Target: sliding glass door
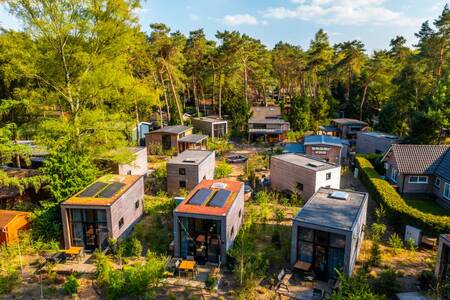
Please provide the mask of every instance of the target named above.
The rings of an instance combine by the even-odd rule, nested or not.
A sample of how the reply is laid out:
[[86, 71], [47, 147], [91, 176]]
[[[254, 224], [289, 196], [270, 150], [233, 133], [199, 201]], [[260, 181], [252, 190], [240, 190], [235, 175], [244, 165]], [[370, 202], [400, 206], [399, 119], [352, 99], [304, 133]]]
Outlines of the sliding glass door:
[[75, 246], [83, 247], [87, 250], [93, 250], [97, 248], [102, 248], [106, 247], [108, 232], [107, 225], [106, 210], [96, 209], [70, 209], [70, 225], [72, 236], [72, 245]]

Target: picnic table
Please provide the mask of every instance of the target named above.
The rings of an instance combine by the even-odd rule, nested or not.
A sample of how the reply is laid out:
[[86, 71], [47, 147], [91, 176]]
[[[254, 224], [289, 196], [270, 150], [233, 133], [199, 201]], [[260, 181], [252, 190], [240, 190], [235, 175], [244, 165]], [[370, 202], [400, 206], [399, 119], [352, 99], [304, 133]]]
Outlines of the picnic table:
[[83, 247], [79, 247], [73, 246], [75, 247], [71, 247], [68, 249], [63, 250], [63, 254], [64, 253], [69, 257], [72, 259], [76, 258], [80, 261], [82, 256], [84, 255], [84, 249]]
[[178, 267], [180, 271], [183, 271], [187, 273], [187, 272], [191, 271], [193, 275], [193, 279], [196, 272], [197, 265], [195, 261], [189, 260], [183, 260]]

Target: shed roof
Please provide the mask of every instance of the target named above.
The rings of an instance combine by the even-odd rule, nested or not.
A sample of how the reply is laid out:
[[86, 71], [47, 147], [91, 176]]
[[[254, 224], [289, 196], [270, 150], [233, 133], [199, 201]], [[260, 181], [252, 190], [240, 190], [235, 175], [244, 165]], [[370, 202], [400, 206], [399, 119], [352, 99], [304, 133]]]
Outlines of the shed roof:
[[305, 146], [301, 143], [286, 143], [283, 147], [283, 153], [303, 153], [305, 152], [304, 147]]
[[[450, 147], [450, 146], [440, 145], [422, 145], [400, 144], [392, 144], [384, 156], [382, 161], [386, 161], [391, 155], [393, 155], [397, 165], [398, 171], [405, 174], [434, 174], [434, 173], [441, 162], [446, 152]], [[446, 169], [447, 162], [442, 170]]]
[[[175, 213], [196, 214], [216, 216], [226, 216], [233, 203], [237, 200], [243, 201], [243, 194], [242, 199], [238, 199], [238, 195], [240, 191], [243, 187], [243, 183], [238, 181], [222, 180], [202, 180], [189, 194], [182, 203], [177, 206], [174, 211]], [[202, 189], [213, 190], [211, 191], [215, 192], [222, 190], [230, 191], [231, 193], [222, 207], [217, 207], [208, 205], [211, 199], [209, 198], [199, 205], [191, 204], [190, 201], [196, 194], [196, 192]], [[223, 184], [226, 186], [223, 188], [216, 188], [213, 184]], [[211, 197], [214, 195], [212, 193]]]
[[196, 144], [199, 143], [208, 138], [208, 136], [207, 135], [195, 134], [191, 134], [183, 137], [178, 140], [180, 142]]
[[366, 122], [355, 119], [347, 118], [335, 118], [337, 119], [332, 119], [332, 122], [336, 124], [349, 126], [350, 125], [357, 125], [368, 126], [368, 124]]
[[[110, 206], [117, 200], [143, 176], [135, 175], [124, 175], [110, 174], [103, 176], [67, 200], [62, 203], [62, 205], [71, 205], [94, 206]], [[117, 190], [109, 196], [103, 196], [101, 192], [106, 192], [107, 189], [112, 188], [114, 183], [121, 183]], [[82, 196], [82, 193], [88, 190], [90, 188], [94, 188], [93, 195], [91, 196]], [[99, 188], [95, 188], [95, 185], [100, 183], [101, 187]]]
[[186, 150], [171, 159], [166, 163], [171, 164], [179, 164], [194, 165], [198, 165], [208, 157], [214, 154], [214, 152], [213, 151], [201, 150]]
[[212, 116], [208, 116], [206, 117], [202, 117], [192, 119], [195, 120], [206, 122], [213, 123], [227, 123], [227, 120]]
[[311, 136], [306, 136], [304, 139], [304, 145], [326, 144], [328, 145], [342, 147], [345, 145], [349, 145], [349, 143], [347, 140], [341, 139], [342, 138], [326, 135], [309, 135]]
[[17, 218], [21, 216], [23, 216], [27, 217], [32, 213], [28, 212], [19, 211], [9, 210], [0, 210], [0, 229], [5, 229], [10, 224]]
[[319, 126], [320, 130], [327, 132], [338, 132], [341, 130], [335, 126], [331, 125], [322, 125], [324, 126]]
[[340, 167], [327, 161], [308, 155], [295, 153], [284, 153], [286, 154], [275, 155], [271, 158], [281, 160], [294, 165], [304, 168], [315, 171], [321, 171]]
[[358, 134], [365, 135], [377, 138], [383, 138], [395, 140], [399, 140], [401, 138], [398, 136], [381, 132], [373, 131], [370, 132], [358, 132]]
[[[320, 226], [336, 229], [348, 231], [352, 229], [353, 225], [358, 219], [359, 214], [367, 199], [367, 193], [350, 191], [345, 191], [328, 188], [320, 188], [307, 202], [297, 215], [293, 219], [297, 221]], [[347, 200], [337, 199], [330, 196], [335, 191], [340, 192], [344, 192], [348, 194]]]
[[149, 132], [148, 134], [157, 133], [162, 133], [175, 134], [179, 134], [184, 132], [190, 129], [191, 127], [186, 126], [182, 125], [175, 125], [171, 126], [166, 126], [162, 128]]

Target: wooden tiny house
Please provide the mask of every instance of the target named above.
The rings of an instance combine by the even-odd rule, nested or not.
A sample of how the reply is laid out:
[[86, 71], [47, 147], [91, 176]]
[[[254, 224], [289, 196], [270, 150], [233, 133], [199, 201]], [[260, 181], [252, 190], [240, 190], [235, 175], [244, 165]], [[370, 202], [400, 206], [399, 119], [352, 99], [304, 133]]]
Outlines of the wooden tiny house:
[[18, 241], [19, 237], [19, 231], [24, 230], [29, 228], [29, 219], [30, 213], [28, 212], [17, 211], [7, 210], [0, 210], [0, 245], [9, 245], [14, 243]]

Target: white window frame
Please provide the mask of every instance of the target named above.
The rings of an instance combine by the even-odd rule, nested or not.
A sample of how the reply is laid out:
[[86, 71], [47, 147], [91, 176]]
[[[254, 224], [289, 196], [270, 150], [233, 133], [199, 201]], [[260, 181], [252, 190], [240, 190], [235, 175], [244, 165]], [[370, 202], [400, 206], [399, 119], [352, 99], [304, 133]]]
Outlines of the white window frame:
[[[428, 176], [424, 176], [416, 175], [414, 176], [409, 176], [408, 183], [413, 184], [428, 184]], [[425, 181], [421, 181], [418, 179], [423, 178], [427, 179]], [[417, 181], [411, 181], [412, 178], [417, 178]]]
[[435, 180], [434, 185], [436, 188], [440, 188], [441, 183], [441, 179], [438, 177], [436, 177]]
[[444, 184], [443, 197], [444, 198], [448, 200], [450, 200], [450, 184], [446, 182]]
[[397, 169], [393, 168], [391, 170], [391, 179], [394, 183], [398, 183], [398, 175], [399, 173]]

